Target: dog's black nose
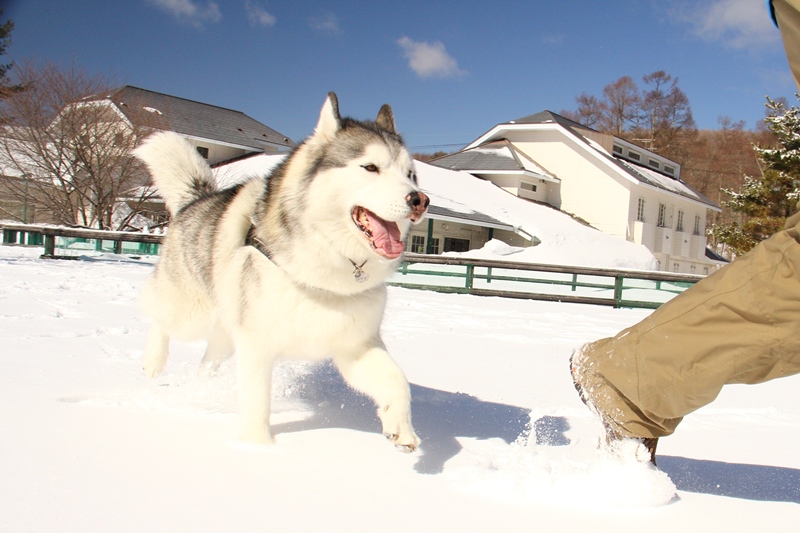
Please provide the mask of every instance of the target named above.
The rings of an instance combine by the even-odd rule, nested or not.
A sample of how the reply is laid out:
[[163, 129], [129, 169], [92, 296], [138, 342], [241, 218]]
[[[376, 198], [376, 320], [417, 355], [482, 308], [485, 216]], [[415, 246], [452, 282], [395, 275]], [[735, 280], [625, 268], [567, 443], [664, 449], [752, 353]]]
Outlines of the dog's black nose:
[[406, 197], [407, 205], [411, 208], [412, 212], [410, 218], [415, 222], [423, 216], [430, 203], [430, 199], [423, 192], [414, 191]]
[[429, 205], [430, 201], [428, 197], [423, 193], [416, 191], [414, 191], [406, 197], [407, 204], [413, 209], [426, 209]]

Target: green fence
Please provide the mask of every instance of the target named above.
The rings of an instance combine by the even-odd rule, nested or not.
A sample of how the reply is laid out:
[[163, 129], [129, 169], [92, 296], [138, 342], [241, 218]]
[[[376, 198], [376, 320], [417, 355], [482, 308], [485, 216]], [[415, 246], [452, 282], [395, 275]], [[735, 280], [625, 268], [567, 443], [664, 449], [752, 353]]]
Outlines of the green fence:
[[390, 279], [390, 284], [410, 288], [486, 296], [496, 296], [605, 305], [617, 307], [656, 308], [701, 280], [702, 276], [630, 270], [617, 270], [484, 260], [455, 257], [423, 255], [408, 253], [399, 271]]
[[131, 255], [157, 255], [164, 235], [135, 232], [108, 231], [52, 226], [45, 226], [18, 224], [0, 224], [4, 244], [36, 245], [45, 247], [43, 257], [56, 258], [72, 258], [89, 253], [111, 253]]

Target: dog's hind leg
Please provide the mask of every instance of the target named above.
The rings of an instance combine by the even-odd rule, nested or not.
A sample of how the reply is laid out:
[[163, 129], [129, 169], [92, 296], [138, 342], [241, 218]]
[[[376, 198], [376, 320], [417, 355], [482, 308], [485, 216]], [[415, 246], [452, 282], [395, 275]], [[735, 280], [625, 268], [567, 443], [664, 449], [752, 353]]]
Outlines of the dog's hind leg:
[[203, 375], [213, 375], [218, 369], [222, 362], [223, 362], [232, 356], [234, 349], [233, 343], [229, 332], [219, 324], [215, 324], [212, 330], [205, 353], [200, 365], [200, 373]]
[[398, 447], [406, 451], [414, 451], [419, 445], [420, 441], [412, 428], [410, 405], [411, 398], [409, 385], [405, 376], [400, 368], [381, 346], [370, 347], [365, 353], [356, 356], [344, 355], [334, 357], [334, 362], [345, 380], [355, 389], [373, 398], [377, 405], [377, 413], [382, 423], [384, 435]]
[[157, 323], [153, 323], [148, 332], [145, 350], [143, 358], [143, 369], [148, 377], [154, 378], [160, 375], [166, 364], [168, 358], [169, 342], [169, 337]]

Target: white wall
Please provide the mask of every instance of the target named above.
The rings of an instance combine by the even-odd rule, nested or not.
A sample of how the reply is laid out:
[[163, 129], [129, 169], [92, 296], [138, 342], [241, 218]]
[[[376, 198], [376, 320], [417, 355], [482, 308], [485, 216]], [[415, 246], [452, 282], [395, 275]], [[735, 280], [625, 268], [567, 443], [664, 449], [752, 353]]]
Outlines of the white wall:
[[608, 172], [609, 168], [605, 163], [588, 153], [586, 148], [558, 130], [535, 132], [513, 132], [508, 135], [519, 135], [520, 138], [510, 138], [515, 146], [536, 161], [561, 180], [560, 187], [549, 187], [547, 202], [564, 211], [578, 216], [605, 233], [618, 236], [625, 239], [629, 239], [628, 219], [630, 195], [626, 184], [611, 177]]

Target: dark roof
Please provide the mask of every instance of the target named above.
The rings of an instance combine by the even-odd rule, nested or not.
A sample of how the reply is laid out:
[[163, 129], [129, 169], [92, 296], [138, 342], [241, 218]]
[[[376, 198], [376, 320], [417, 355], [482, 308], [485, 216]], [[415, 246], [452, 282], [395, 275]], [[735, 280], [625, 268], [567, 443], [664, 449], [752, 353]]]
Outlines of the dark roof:
[[92, 99], [110, 99], [126, 117], [134, 123], [146, 122], [161, 129], [168, 129], [188, 136], [207, 139], [259, 151], [284, 147], [293, 147], [295, 143], [291, 139], [241, 112], [126, 85], [107, 94], [95, 95]]
[[613, 157], [614, 162], [641, 182], [663, 190], [667, 190], [683, 197], [698, 201], [710, 207], [719, 209], [719, 207], [715, 202], [699, 192], [695, 190], [684, 182], [663, 174], [643, 165], [637, 165], [632, 162]]
[[514, 232], [515, 228], [508, 224], [500, 221], [486, 214], [475, 211], [471, 211], [468, 213], [456, 211], [447, 208], [441, 207], [431, 204], [428, 209], [428, 216], [432, 219], [436, 219], [444, 217], [456, 219], [471, 223], [473, 225], [477, 225], [496, 228]]
[[[500, 156], [499, 153], [473, 149], [469, 149], [440, 157], [429, 162], [431, 164], [444, 168], [454, 170], [497, 171], [497, 170], [512, 171], [524, 170], [519, 160], [515, 158]], [[481, 148], [492, 145], [496, 145], [504, 141], [496, 141], [482, 146]]]
[[509, 122], [509, 124], [534, 124], [551, 122], [555, 122], [568, 129], [582, 129], [592, 131], [596, 131], [591, 128], [548, 110], [544, 110], [544, 111], [516, 119]]
[[728, 263], [731, 261], [718, 254], [709, 247], [705, 247], [705, 257], [712, 260], [717, 261]]
[[[478, 174], [502, 171], [524, 171], [536, 173], [544, 176], [553, 177], [548, 171], [525, 154], [517, 149], [512, 143], [505, 139], [489, 142], [476, 147], [440, 157], [428, 162], [433, 165], [452, 170], [460, 170]], [[523, 160], [528, 161], [528, 166], [524, 164]]]

